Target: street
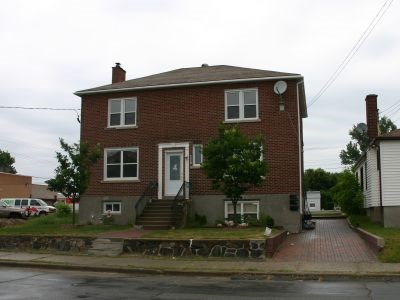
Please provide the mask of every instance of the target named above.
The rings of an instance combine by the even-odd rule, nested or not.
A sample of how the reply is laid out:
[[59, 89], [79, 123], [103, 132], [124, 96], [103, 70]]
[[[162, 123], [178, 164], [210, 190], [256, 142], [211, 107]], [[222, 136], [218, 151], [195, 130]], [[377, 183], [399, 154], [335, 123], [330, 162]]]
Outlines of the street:
[[126, 275], [122, 274], [48, 270], [12, 268], [0, 267], [0, 299], [141, 299], [386, 299], [397, 299], [400, 291], [400, 282], [350, 281], [291, 281], [267, 280], [262, 278], [255, 280], [244, 280], [240, 278], [188, 277], [153, 275]]

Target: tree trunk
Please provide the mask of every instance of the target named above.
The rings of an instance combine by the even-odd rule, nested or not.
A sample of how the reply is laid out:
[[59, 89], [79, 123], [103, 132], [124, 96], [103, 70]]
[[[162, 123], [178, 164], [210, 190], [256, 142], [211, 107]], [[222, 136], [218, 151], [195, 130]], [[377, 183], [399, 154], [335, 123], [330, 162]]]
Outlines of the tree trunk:
[[232, 198], [232, 200], [230, 201], [232, 201], [234, 213], [233, 220], [236, 226], [237, 222], [237, 205], [238, 199], [236, 198]]
[[75, 226], [75, 204], [76, 200], [74, 196], [72, 199], [73, 204], [72, 215], [72, 225]]

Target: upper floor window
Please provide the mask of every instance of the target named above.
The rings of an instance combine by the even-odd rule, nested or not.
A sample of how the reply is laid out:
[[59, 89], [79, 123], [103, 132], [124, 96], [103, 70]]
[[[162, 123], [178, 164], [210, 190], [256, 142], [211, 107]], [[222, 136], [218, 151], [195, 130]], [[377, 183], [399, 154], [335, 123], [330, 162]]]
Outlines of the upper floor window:
[[225, 120], [228, 121], [253, 120], [258, 119], [258, 89], [245, 89], [243, 90], [229, 90], [225, 91]]
[[127, 98], [125, 99], [110, 99], [108, 103], [108, 127], [115, 127], [132, 126], [136, 126], [137, 112], [137, 98]]
[[138, 148], [128, 148], [116, 149], [113, 148], [109, 149], [105, 149], [104, 168], [104, 180], [115, 180], [138, 179]]

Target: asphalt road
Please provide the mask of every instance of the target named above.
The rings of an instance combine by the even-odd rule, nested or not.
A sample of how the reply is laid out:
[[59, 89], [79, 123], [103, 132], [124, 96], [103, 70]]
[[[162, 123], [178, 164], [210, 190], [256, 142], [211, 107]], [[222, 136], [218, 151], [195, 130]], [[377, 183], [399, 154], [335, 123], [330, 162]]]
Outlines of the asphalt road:
[[8, 268], [0, 267], [0, 299], [143, 299], [234, 299], [344, 299], [399, 299], [400, 289], [400, 282], [345, 281], [341, 282], [335, 281], [330, 282], [310, 281], [276, 281], [263, 279], [251, 280], [246, 280], [239, 278], [213, 278], [195, 277], [153, 276], [148, 275], [140, 276], [103, 273], [26, 269]]

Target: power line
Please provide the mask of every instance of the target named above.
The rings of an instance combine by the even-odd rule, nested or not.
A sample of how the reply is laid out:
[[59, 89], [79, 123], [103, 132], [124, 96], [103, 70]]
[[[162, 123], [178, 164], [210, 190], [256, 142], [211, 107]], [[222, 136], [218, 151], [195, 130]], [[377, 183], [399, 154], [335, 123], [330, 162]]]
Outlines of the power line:
[[15, 109], [32, 110], [44, 110], [61, 111], [74, 111], [76, 112], [80, 110], [81, 109], [75, 108], [60, 108], [42, 107], [32, 107], [14, 106], [0, 106], [0, 109]]
[[78, 123], [80, 123], [80, 116], [78, 111], [81, 109], [69, 108], [60, 108], [42, 107], [32, 107], [14, 106], [0, 106], [0, 109], [13, 109], [32, 110], [40, 110], [59, 111], [74, 111], [76, 114]]
[[393, 108], [391, 107], [398, 107], [396, 106], [400, 105], [400, 100], [396, 102], [392, 105], [391, 106], [381, 110], [380, 113], [385, 113], [383, 112], [389, 111]]
[[380, 21], [394, 0], [386, 0], [375, 16], [364, 31], [360, 37], [343, 60], [339, 66], [310, 102], [309, 106], [307, 107], [311, 107], [325, 92], [335, 81], [342, 72], [346, 67], [372, 32], [373, 30]]

